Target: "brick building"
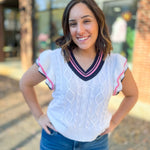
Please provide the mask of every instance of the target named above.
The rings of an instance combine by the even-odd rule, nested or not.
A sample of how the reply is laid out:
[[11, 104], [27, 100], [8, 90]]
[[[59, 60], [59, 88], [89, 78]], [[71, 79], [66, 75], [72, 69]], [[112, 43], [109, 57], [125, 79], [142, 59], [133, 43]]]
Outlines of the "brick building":
[[[28, 0], [24, 1], [20, 0], [0, 0], [0, 61], [5, 61], [5, 58], [9, 56], [7, 53], [15, 49], [15, 50], [11, 55], [16, 55], [15, 51], [17, 51], [17, 56], [21, 59], [23, 69], [25, 70], [31, 66], [33, 62], [40, 52], [48, 48], [54, 49], [56, 46], [54, 41], [58, 36], [62, 35], [61, 22], [61, 18], [64, 8], [66, 4], [69, 0], [64, 1], [56, 0], [55, 1], [49, 0], [45, 1], [33, 0]], [[99, 5], [103, 9], [110, 32], [111, 33], [113, 29], [113, 25], [118, 18], [122, 17], [122, 13], [126, 18], [126, 30], [127, 32], [125, 41], [118, 43], [114, 43], [115, 48], [113, 49], [118, 49], [120, 53], [126, 56], [130, 65], [131, 63], [133, 73], [136, 81], [139, 88], [139, 99], [146, 103], [150, 103], [150, 64], [150, 20], [150, 4], [150, 0], [112, 0], [96, 0]], [[13, 41], [11, 45], [9, 41]]]
[[138, 7], [137, 16], [137, 20], [136, 29], [137, 27], [136, 34], [134, 48], [133, 67], [133, 71], [135, 79], [139, 88], [139, 100], [140, 98], [143, 102], [150, 103], [150, 0], [141, 0], [139, 3]]

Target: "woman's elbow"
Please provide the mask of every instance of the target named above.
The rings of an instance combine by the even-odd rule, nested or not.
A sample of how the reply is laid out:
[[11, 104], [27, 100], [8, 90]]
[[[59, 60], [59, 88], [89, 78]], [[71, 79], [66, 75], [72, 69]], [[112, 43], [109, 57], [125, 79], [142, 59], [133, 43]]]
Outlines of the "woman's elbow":
[[139, 93], [139, 92], [137, 87], [134, 95], [136, 103], [138, 101]]
[[22, 77], [19, 82], [19, 87], [22, 92], [23, 92], [23, 91], [25, 87], [25, 82], [23, 77]]
[[135, 103], [138, 101], [139, 91], [138, 93], [138, 88], [136, 87], [132, 92], [132, 94], [128, 97], [132, 97], [131, 98], [134, 104]]

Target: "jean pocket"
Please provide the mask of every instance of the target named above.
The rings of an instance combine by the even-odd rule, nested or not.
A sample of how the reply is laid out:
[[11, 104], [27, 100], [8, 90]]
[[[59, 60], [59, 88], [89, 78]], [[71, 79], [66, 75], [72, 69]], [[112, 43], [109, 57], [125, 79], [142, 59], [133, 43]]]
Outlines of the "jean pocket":
[[98, 135], [100, 136], [97, 136], [95, 140], [98, 140], [102, 138], [102, 135]]
[[103, 135], [96, 136], [98, 137], [94, 140], [102, 140], [100, 139], [104, 138], [108, 136], [108, 134], [105, 134]]
[[99, 140], [104, 136], [106, 135], [100, 135], [98, 136], [97, 136], [95, 140]]
[[50, 128], [48, 128], [51, 134], [49, 135], [55, 135], [59, 133]]

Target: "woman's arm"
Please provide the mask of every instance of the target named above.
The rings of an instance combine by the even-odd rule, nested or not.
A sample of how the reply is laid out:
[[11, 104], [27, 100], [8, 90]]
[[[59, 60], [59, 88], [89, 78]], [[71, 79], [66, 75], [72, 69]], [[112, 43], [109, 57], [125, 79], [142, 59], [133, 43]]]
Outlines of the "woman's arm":
[[138, 90], [135, 82], [131, 72], [128, 68], [127, 71], [125, 73], [125, 77], [122, 82], [123, 89], [122, 90], [123, 93], [125, 97], [124, 98], [120, 106], [114, 115], [113, 114], [112, 120], [114, 123], [118, 125], [124, 118], [133, 107], [136, 103], [138, 98]]
[[122, 102], [117, 110], [112, 117], [110, 124], [110, 127], [102, 134], [106, 134], [113, 131], [120, 123], [125, 117], [133, 107], [136, 103], [138, 98], [138, 90], [135, 82], [131, 72], [128, 68], [125, 73], [125, 76], [122, 82], [122, 87], [123, 85], [122, 91], [124, 95], [124, 98]]
[[46, 128], [48, 127], [53, 128], [46, 114], [45, 116], [41, 108], [41, 107], [38, 102], [34, 88], [34, 86], [38, 84], [44, 80], [45, 78], [38, 70], [38, 66], [35, 64], [33, 64], [33, 66], [27, 70], [23, 76], [20, 81], [20, 88], [22, 92], [26, 102], [28, 105], [33, 115], [38, 122], [42, 128], [44, 128], [47, 133], [50, 133], [48, 129]]

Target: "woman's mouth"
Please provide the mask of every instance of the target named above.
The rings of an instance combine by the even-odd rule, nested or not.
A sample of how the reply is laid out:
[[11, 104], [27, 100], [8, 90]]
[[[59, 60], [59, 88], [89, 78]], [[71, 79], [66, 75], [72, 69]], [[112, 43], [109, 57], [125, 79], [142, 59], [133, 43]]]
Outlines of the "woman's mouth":
[[77, 39], [80, 41], [84, 41], [88, 39], [89, 37], [90, 36], [86, 37], [78, 37]]

